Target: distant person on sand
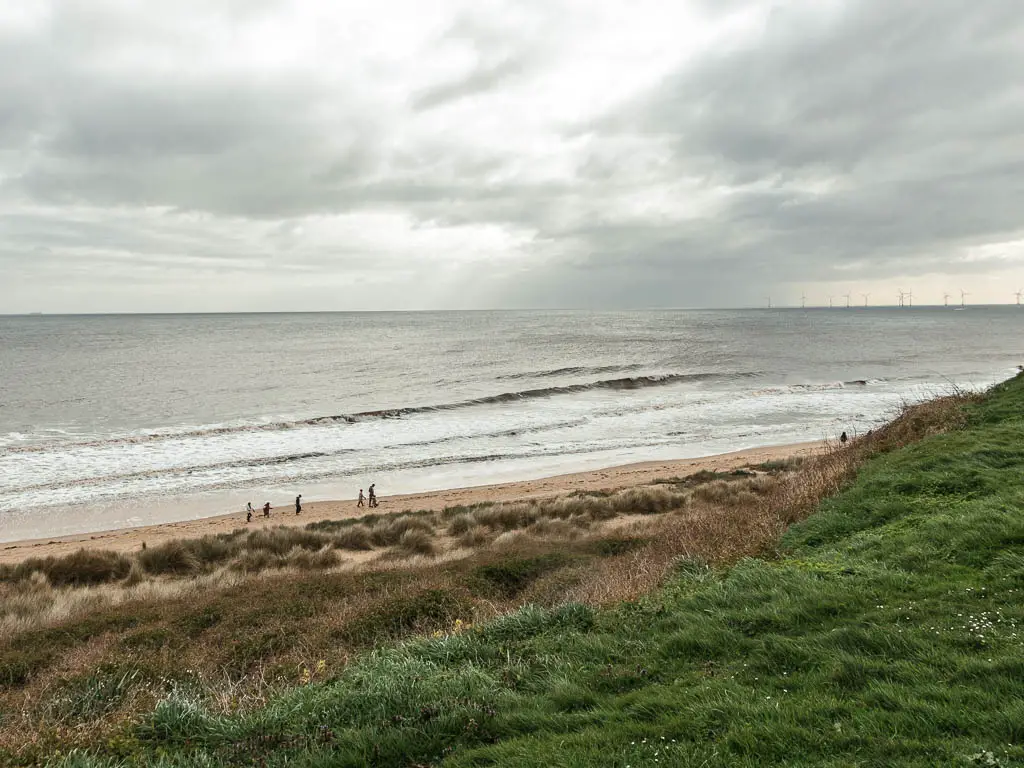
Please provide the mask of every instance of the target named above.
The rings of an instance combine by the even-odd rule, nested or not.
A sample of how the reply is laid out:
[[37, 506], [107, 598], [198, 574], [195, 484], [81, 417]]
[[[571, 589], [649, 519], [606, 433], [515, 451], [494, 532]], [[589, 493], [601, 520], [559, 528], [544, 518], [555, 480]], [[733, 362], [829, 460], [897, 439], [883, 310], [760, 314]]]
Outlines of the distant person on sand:
[[371, 484], [368, 489], [369, 493], [368, 500], [369, 498], [369, 507], [377, 507], [378, 503], [376, 494], [375, 489], [375, 484]]
[[357, 507], [364, 507], [365, 496], [362, 488], [361, 490], [360, 488], [358, 498]]
[[268, 500], [265, 504], [263, 508], [263, 516], [268, 519], [270, 515], [271, 506]]
[[251, 522], [252, 517], [253, 515], [253, 511], [250, 504], [248, 510], [247, 508], [246, 517], [247, 523]]
[[840, 442], [845, 445], [848, 440], [847, 432], [843, 431], [840, 437]]
[[295, 502], [295, 514], [298, 515], [302, 511], [301, 504], [301, 494], [296, 497]]

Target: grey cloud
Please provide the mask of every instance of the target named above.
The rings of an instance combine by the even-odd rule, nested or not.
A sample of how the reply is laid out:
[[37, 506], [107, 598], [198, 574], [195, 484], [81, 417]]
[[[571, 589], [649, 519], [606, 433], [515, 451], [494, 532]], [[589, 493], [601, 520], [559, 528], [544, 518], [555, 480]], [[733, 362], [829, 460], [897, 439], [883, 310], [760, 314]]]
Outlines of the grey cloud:
[[432, 109], [466, 97], [486, 92], [505, 81], [524, 72], [524, 61], [506, 57], [477, 68], [465, 78], [441, 84], [425, 90], [416, 96], [413, 101], [414, 108], [418, 110]]
[[[614, 279], [645, 282], [649, 296], [693, 298], [662, 286], [721, 269], [777, 282], [838, 279], [852, 265], [854, 275], [883, 276], [950, 265], [957, 247], [1020, 237], [1024, 230], [1018, 214], [1024, 202], [1018, 137], [1024, 114], [1024, 93], [1017, 84], [1024, 67], [1024, 15], [1012, 1], [970, 5], [951, 0], [923, 5], [869, 0], [847, 3], [836, 17], [811, 19], [796, 11], [775, 10], [761, 38], [752, 44], [716, 54], [682, 70], [645, 97], [631, 102], [583, 131], [595, 131], [597, 150], [583, 170], [613, 185], [618, 177], [636, 184], [635, 165], [624, 156], [620, 175], [598, 149], [602, 146], [658, 146], [668, 154], [674, 174], [729, 193], [723, 205], [702, 220], [662, 221], [658, 216], [601, 211], [578, 223], [573, 235], [593, 266], [621, 265]], [[654, 169], [643, 179], [648, 185], [662, 183], [668, 174]], [[607, 291], [625, 302], [637, 285]]]
[[508, 25], [502, 21], [502, 10], [491, 7], [489, 16], [481, 9], [460, 15], [438, 41], [440, 47], [455, 45], [468, 47], [477, 59], [477, 65], [464, 76], [429, 87], [414, 95], [412, 105], [415, 110], [431, 110], [476, 95], [484, 94], [503, 84], [539, 69], [549, 55], [548, 47], [557, 40], [549, 34], [555, 23], [553, 7], [538, 3], [524, 3], [518, 8], [525, 13], [526, 21], [518, 19], [516, 24]]
[[[234, 270], [415, 269], [417, 264], [360, 247], [307, 248], [292, 221], [357, 211], [400, 212], [424, 228], [490, 226], [532, 234], [522, 265], [480, 272], [478, 290], [491, 304], [521, 306], [730, 304], [758, 300], [784, 283], [993, 268], [999, 263], [957, 261], [963, 247], [1024, 237], [1020, 139], [1024, 102], [1019, 73], [1024, 71], [1024, 14], [1015, 0], [907, 2], [852, 0], [838, 4], [782, 3], [766, 17], [762, 34], [697, 56], [645, 94], [622, 93], [619, 105], [598, 119], [551, 127], [551, 139], [564, 142], [572, 173], [550, 176], [496, 136], [474, 145], [415, 121], [444, 126], [444, 108], [481, 109], [545, 76], [574, 26], [570, 15], [547, 4], [493, 5], [456, 17], [435, 46], [468, 49], [475, 63], [467, 71], [390, 103], [373, 88], [319, 78], [317, 71], [280, 69], [269, 75], [218, 67], [192, 76], [171, 66], [134, 69], [118, 63], [121, 52], [146, 57], [149, 45], [172, 52], [195, 24], [230, 25], [287, 5], [284, 1], [176, 4], [171, 17], [81, 1], [55, 3], [53, 21], [34, 38], [0, 36], [0, 271], [37, 261], [81, 271], [89, 256], [106, 271], [129, 262], [152, 268], [194, 270], [204, 259], [222, 275]], [[764, 4], [731, 0], [726, 5], [698, 0], [705, 13], [757, 12]], [[132, 209], [168, 208], [168, 216], [133, 220]], [[668, 204], [646, 208], [638, 201], [661, 196]], [[93, 212], [85, 219], [60, 213], [81, 207]]]

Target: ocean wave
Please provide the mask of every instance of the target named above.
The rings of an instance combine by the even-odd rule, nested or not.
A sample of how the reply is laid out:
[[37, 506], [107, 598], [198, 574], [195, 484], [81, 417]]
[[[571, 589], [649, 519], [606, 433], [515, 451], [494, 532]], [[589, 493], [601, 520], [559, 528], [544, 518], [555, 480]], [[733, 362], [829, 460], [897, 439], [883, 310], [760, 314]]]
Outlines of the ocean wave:
[[[194, 472], [188, 470], [141, 472], [122, 476], [86, 479], [52, 484], [20, 487], [7, 498], [0, 496], [0, 513], [20, 507], [40, 504], [31, 496], [59, 491], [73, 496], [75, 503], [92, 502], [141, 494], [156, 497], [178, 495], [186, 486], [190, 492], [248, 488], [254, 481], [265, 486], [319, 482], [329, 479], [350, 478], [426, 468], [528, 459], [546, 456], [566, 456], [587, 454], [612, 449], [625, 449], [656, 445], [672, 440], [668, 438], [648, 438], [625, 438], [592, 442], [584, 445], [570, 444], [551, 446], [529, 445], [513, 451], [454, 454], [450, 455], [377, 461], [370, 467], [341, 468], [319, 464], [311, 458], [311, 464], [296, 463], [290, 472], [270, 472], [256, 477], [213, 475], [205, 474], [200, 467]], [[159, 476], [166, 480], [162, 486], [139, 485]], [[58, 506], [70, 501], [44, 502]], [[187, 486], [180, 484], [187, 475]], [[176, 486], [173, 478], [180, 478]]]
[[[819, 392], [844, 389], [847, 385], [841, 381], [832, 381], [834, 382], [794, 384], [776, 387], [770, 387], [754, 391], [752, 394], [756, 396], [790, 394], [810, 392]], [[859, 385], [861, 382], [855, 382]]]
[[[357, 449], [343, 448], [329, 451], [315, 451], [258, 457], [250, 457], [138, 470], [129, 472], [119, 472], [40, 483], [33, 483], [20, 486], [21, 490], [31, 491], [99, 485], [148, 478], [181, 476], [214, 471], [234, 470], [254, 468], [268, 468], [278, 465], [289, 465], [309, 460], [333, 457], [354, 453]], [[440, 445], [462, 441], [523, 436], [581, 426], [588, 419], [576, 419], [559, 421], [546, 424], [465, 434], [450, 435], [431, 439], [395, 443], [386, 447], [385, 451], [400, 451], [405, 449]], [[444, 459], [423, 459], [425, 466], [435, 462], [446, 463]]]
[[[371, 420], [391, 419], [491, 405], [497, 405], [601, 390], [626, 391], [684, 383], [717, 380], [728, 380], [757, 374], [729, 373], [669, 373], [606, 379], [583, 383], [520, 390], [441, 404], [377, 410], [260, 424], [219, 425], [194, 429], [147, 432], [104, 439], [62, 443], [58, 446], [63, 449], [101, 446], [112, 444], [140, 444], [158, 441], [203, 438], [232, 434], [283, 430], [339, 424], [353, 424]], [[44, 451], [53, 450], [54, 443], [1, 447], [0, 454]]]
[[630, 365], [621, 366], [615, 365], [607, 365], [603, 366], [573, 366], [501, 375], [496, 377], [497, 380], [518, 380], [532, 378], [548, 378], [560, 376], [579, 375], [596, 375], [619, 372], [633, 371], [638, 370], [642, 366]]
[[352, 448], [328, 452], [317, 451], [294, 454], [229, 460], [199, 464], [139, 470], [135, 471], [75, 478], [43, 483], [28, 484], [20, 486], [20, 490], [31, 491], [99, 485], [137, 479], [192, 474], [210, 471], [234, 469], [270, 467], [290, 464], [307, 460], [352, 453]]

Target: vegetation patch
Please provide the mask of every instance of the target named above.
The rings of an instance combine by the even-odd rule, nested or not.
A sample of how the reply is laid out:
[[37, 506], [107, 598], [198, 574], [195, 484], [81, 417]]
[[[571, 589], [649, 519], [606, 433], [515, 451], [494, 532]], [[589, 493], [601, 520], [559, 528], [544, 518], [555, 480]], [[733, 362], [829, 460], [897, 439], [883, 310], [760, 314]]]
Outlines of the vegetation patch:
[[448, 590], [438, 589], [428, 589], [413, 594], [391, 597], [382, 602], [373, 613], [361, 617], [348, 623], [337, 632], [336, 636], [345, 642], [359, 646], [372, 645], [386, 640], [404, 636], [414, 631], [427, 632], [453, 624], [457, 620], [471, 620], [473, 604], [464, 596]]
[[646, 543], [648, 539], [637, 537], [610, 537], [598, 539], [593, 543], [593, 549], [599, 556], [606, 557], [619, 556], [634, 551]]
[[85, 586], [105, 583], [122, 579], [128, 574], [132, 562], [122, 554], [107, 551], [82, 549], [65, 557], [30, 558], [16, 565], [8, 565], [0, 566], [0, 579], [15, 582], [29, 579], [35, 573], [43, 574], [52, 586]]
[[[249, 532], [189, 550], [200, 570], [186, 578], [170, 573], [128, 588], [118, 583], [54, 589], [42, 575], [4, 583], [0, 659], [32, 667], [0, 690], [0, 762], [75, 766], [168, 765], [657, 765], [963, 765], [983, 754], [1006, 765], [1024, 763], [1022, 605], [1016, 590], [1024, 587], [1024, 537], [1019, 510], [1024, 493], [1024, 383], [1015, 380], [979, 401], [957, 396], [909, 409], [890, 425], [784, 473], [707, 480], [690, 488], [660, 486], [627, 503], [625, 494], [567, 497], [408, 516], [412, 524], [385, 517], [303, 531], [302, 537], [263, 544]], [[478, 535], [480, 548], [454, 556], [378, 562], [383, 571], [302, 570], [295, 559], [344, 551], [333, 537], [356, 525], [386, 536], [421, 531], [440, 549], [451, 526], [459, 526], [458, 541]], [[229, 567], [243, 555], [267, 557], [265, 570], [243, 577]], [[43, 627], [28, 612], [33, 601], [53, 606]], [[124, 594], [124, 601], [95, 610], [99, 597]], [[620, 514], [630, 519], [614, 527], [602, 523]]]
[[509, 558], [496, 563], [479, 566], [471, 574], [471, 585], [479, 594], [505, 598], [515, 597], [541, 576], [545, 574], [565, 567], [572, 559], [558, 552], [534, 557], [518, 558]]

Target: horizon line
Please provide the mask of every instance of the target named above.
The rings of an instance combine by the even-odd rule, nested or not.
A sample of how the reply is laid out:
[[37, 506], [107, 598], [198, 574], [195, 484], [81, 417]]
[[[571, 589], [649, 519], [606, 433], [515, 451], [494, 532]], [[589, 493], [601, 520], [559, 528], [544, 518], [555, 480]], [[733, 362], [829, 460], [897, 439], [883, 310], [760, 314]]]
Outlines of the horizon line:
[[548, 307], [431, 309], [368, 309], [266, 310], [258, 311], [244, 310], [146, 311], [80, 312], [45, 311], [23, 312], [0, 312], [0, 317], [94, 317], [141, 316], [237, 315], [352, 314], [427, 314], [450, 313], [521, 312], [604, 312], [725, 311], [829, 310], [834, 311], [854, 310], [893, 309], [912, 311], [916, 309], [947, 309], [1009, 307], [1024, 307], [1015, 303], [947, 304], [924, 304], [909, 306], [894, 304], [863, 305], [859, 304], [832, 306], [817, 304], [804, 306], [789, 304], [767, 306], [753, 305], [735, 307], [643, 307], [598, 309], [590, 307]]

